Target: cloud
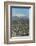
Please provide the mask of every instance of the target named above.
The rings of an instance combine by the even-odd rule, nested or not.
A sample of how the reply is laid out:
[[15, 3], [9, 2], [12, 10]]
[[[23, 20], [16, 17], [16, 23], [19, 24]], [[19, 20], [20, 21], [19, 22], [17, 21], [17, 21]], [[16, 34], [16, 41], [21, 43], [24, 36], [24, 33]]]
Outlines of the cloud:
[[16, 16], [20, 17], [21, 16], [26, 16], [23, 14], [16, 14]]

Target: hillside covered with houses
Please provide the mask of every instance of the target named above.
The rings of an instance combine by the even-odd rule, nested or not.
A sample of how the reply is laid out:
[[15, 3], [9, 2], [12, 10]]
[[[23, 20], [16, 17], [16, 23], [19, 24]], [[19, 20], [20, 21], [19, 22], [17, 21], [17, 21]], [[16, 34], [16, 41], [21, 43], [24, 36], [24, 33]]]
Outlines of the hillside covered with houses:
[[29, 34], [29, 17], [27, 16], [22, 16], [18, 17], [16, 16], [12, 16], [12, 28], [11, 33], [11, 37], [23, 36], [28, 36]]

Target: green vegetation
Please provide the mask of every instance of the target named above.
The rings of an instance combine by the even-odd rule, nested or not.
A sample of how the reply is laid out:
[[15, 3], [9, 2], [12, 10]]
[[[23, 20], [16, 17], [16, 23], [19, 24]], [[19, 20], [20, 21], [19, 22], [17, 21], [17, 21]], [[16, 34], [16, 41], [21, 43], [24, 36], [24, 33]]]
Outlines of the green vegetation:
[[27, 19], [18, 18], [20, 19], [14, 19], [12, 22], [12, 32], [11, 36], [15, 37], [18, 36], [28, 36], [29, 34], [29, 19], [25, 18]]

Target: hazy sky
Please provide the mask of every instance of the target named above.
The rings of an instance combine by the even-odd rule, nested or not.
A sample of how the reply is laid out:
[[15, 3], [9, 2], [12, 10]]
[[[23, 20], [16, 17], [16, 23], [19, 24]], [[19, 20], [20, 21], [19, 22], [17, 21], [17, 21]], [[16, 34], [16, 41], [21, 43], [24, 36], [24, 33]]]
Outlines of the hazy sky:
[[25, 16], [29, 15], [29, 8], [12, 8], [12, 16]]

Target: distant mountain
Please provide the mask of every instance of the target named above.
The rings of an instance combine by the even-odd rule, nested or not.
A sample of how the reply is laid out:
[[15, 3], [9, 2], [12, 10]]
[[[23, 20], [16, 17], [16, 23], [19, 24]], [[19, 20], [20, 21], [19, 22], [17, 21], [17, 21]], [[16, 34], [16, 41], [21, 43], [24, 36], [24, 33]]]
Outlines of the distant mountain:
[[12, 16], [12, 20], [18, 20], [19, 18], [20, 17], [14, 16]]
[[16, 16], [12, 16], [12, 20], [18, 20], [23, 19], [24, 20], [29, 19], [29, 16], [19, 16], [21, 17]]
[[25, 25], [25, 23], [29, 24], [29, 16], [19, 16], [21, 17], [16, 16], [12, 16], [12, 22], [15, 23], [19, 23], [17, 22], [24, 23]]
[[27, 16], [20, 16], [20, 18], [25, 19], [29, 19], [29, 18], [28, 14]]

